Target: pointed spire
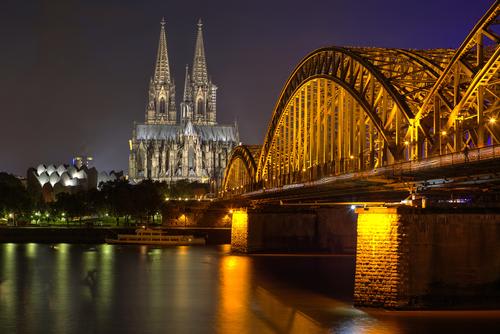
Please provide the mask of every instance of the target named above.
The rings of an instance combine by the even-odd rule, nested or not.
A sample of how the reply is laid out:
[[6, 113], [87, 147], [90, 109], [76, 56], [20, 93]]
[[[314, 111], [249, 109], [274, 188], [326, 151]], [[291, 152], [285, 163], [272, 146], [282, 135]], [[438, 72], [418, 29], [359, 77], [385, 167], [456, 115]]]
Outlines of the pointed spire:
[[160, 23], [161, 25], [159, 44], [157, 54], [157, 58], [155, 67], [154, 80], [156, 82], [167, 83], [171, 83], [167, 46], [165, 28], [165, 20], [163, 17]]
[[189, 89], [190, 85], [189, 68], [187, 64], [186, 63], [185, 72], [185, 81], [184, 90], [183, 101], [185, 101], [185, 102], [189, 100]]
[[201, 19], [200, 18], [197, 25], [198, 27], [197, 36], [195, 48], [195, 53], [193, 62], [192, 75], [192, 80], [197, 84], [203, 84], [208, 83], [208, 77], [204, 46], [202, 26], [203, 26]]

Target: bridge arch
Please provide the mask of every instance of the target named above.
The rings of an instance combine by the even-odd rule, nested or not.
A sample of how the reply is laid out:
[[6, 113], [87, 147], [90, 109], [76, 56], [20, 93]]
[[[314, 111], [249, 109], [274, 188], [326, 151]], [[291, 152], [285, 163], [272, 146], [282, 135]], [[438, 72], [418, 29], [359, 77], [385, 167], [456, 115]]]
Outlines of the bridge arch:
[[222, 195], [225, 196], [239, 194], [253, 190], [255, 183], [255, 179], [257, 168], [256, 160], [260, 154], [261, 146], [259, 145], [239, 145], [232, 150], [227, 167], [226, 168], [222, 184]]
[[414, 51], [393, 49], [328, 47], [314, 51], [303, 59], [288, 79], [274, 110], [258, 163], [257, 178], [265, 183], [282, 184], [304, 180], [316, 176], [382, 166], [405, 157], [420, 158], [425, 152], [424, 143], [428, 136], [426, 129], [416, 121], [414, 116], [425, 96], [439, 76], [446, 58], [451, 58], [451, 50], [437, 50], [429, 57]]
[[242, 147], [236, 149], [225, 174], [222, 191], [235, 191], [243, 186], [236, 178], [247, 178], [243, 185], [252, 189], [280, 186], [314, 180], [327, 176], [379, 168], [396, 162], [422, 159], [441, 154], [460, 152], [465, 147], [476, 148], [500, 143], [499, 95], [500, 35], [496, 33], [500, 6], [497, 0], [467, 37], [459, 49], [413, 50], [375, 48], [327, 47], [313, 51], [299, 63], [288, 79], [275, 106], [260, 153], [257, 148], [250, 154]]
[[500, 136], [499, 127], [497, 123], [500, 106], [499, 99], [500, 93], [498, 68], [500, 67], [499, 24], [500, 2], [497, 0], [477, 23], [449, 61], [420, 106], [416, 117], [424, 122], [432, 124], [433, 153], [441, 153], [456, 152], [468, 148], [477, 148], [500, 143]]

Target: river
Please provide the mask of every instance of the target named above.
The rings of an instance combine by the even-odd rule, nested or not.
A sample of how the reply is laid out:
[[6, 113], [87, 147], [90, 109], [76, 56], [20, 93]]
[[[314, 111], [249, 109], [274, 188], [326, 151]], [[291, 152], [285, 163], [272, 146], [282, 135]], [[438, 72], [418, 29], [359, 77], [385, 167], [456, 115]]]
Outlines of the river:
[[0, 244], [0, 333], [237, 333], [350, 333], [492, 333], [500, 328], [500, 311], [447, 311], [403, 312], [356, 309], [352, 305], [354, 270], [354, 257], [338, 255], [280, 255], [266, 254], [250, 256], [232, 255], [228, 245], [208, 247], [183, 247], [160, 248], [141, 246], [88, 245], [74, 244], [7, 244]]

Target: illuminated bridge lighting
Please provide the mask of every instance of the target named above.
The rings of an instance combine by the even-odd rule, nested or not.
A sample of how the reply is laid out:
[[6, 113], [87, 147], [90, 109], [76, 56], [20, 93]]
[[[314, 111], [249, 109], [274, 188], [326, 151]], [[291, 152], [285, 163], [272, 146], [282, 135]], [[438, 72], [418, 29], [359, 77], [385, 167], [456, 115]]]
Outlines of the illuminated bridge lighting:
[[[224, 197], [256, 191], [279, 188], [293, 184], [312, 182], [328, 177], [374, 170], [410, 161], [430, 161], [437, 157], [490, 147], [497, 147], [500, 143], [500, 130], [496, 125], [498, 98], [496, 93], [499, 87], [500, 50], [498, 40], [493, 34], [486, 34], [498, 20], [499, 6], [497, 1], [479, 21], [458, 49], [414, 50], [332, 46], [313, 51], [298, 64], [284, 86], [272, 114], [262, 147], [240, 145], [233, 150], [222, 185]], [[460, 80], [453, 79], [458, 75]]]

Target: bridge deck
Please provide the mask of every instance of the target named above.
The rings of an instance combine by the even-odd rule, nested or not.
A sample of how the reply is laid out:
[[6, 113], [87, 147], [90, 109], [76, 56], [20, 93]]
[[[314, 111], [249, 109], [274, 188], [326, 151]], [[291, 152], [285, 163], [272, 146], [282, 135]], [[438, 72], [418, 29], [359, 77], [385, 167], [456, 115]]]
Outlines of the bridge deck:
[[430, 158], [418, 161], [403, 162], [372, 170], [325, 177], [318, 180], [288, 185], [281, 187], [250, 192], [240, 195], [245, 198], [263, 200], [296, 200], [307, 199], [324, 200], [329, 199], [344, 200], [353, 200], [353, 198], [383, 198], [389, 200], [404, 199], [412, 189], [417, 189], [421, 192], [430, 192], [452, 190], [473, 191], [480, 184], [483, 191], [487, 182], [492, 187], [500, 187], [500, 145], [471, 150], [467, 153], [454, 153]]

